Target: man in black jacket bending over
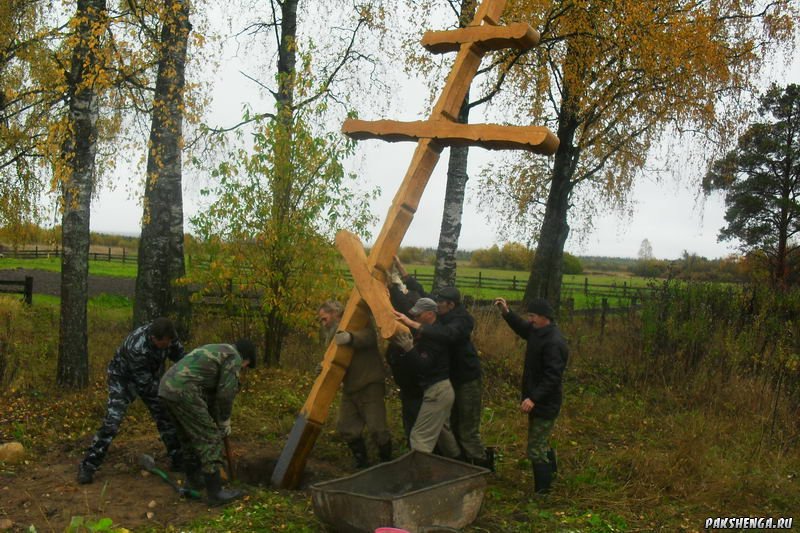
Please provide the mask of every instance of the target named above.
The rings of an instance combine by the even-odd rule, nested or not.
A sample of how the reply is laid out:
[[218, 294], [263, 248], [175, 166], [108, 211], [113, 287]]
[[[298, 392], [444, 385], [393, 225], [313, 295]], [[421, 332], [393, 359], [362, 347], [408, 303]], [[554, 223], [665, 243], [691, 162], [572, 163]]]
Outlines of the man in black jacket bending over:
[[[461, 450], [461, 458], [473, 464], [494, 470], [493, 454], [487, 450], [481, 440], [480, 427], [482, 408], [482, 392], [481, 365], [477, 350], [470, 337], [476, 323], [462, 303], [459, 290], [454, 287], [444, 287], [434, 296], [437, 303], [437, 327], [422, 326], [419, 333], [423, 338], [427, 337], [447, 345], [450, 356], [450, 378], [455, 394], [450, 421], [451, 428]], [[395, 264], [408, 288], [426, 296], [424, 289], [413, 276], [408, 275], [399, 260], [395, 257]]]
[[494, 303], [499, 308], [504, 319], [514, 332], [527, 341], [521, 391], [520, 410], [529, 416], [528, 442], [527, 453], [532, 463], [536, 493], [548, 493], [557, 467], [554, 453], [548, 442], [562, 403], [562, 378], [568, 359], [568, 351], [565, 340], [554, 321], [554, 311], [545, 299], [535, 299], [528, 304], [526, 319], [509, 310], [506, 300], [502, 298], [496, 298]]

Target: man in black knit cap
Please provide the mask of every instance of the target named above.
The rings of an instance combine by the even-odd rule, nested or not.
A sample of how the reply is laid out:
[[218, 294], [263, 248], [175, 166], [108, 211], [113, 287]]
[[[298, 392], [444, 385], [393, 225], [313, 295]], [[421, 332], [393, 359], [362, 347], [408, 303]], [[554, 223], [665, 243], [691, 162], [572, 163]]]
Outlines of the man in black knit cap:
[[566, 342], [554, 321], [554, 311], [545, 299], [534, 299], [527, 305], [527, 314], [524, 318], [510, 310], [505, 299], [496, 297], [494, 304], [499, 308], [504, 319], [514, 332], [527, 341], [521, 391], [520, 410], [529, 416], [528, 444], [527, 454], [532, 463], [535, 486], [535, 492], [541, 494], [549, 492], [552, 481], [557, 468], [554, 450], [549, 445], [549, 439], [562, 404], [562, 377], [569, 357]]

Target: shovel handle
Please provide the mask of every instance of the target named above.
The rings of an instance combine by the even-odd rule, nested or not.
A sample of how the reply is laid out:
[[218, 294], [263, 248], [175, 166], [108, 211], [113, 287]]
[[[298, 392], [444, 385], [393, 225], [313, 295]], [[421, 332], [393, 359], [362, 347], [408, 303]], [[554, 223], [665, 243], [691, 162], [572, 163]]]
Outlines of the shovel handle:
[[234, 481], [234, 475], [231, 448], [229, 438], [228, 436], [224, 436], [223, 441], [226, 459], [227, 464], [227, 468], [229, 480]]

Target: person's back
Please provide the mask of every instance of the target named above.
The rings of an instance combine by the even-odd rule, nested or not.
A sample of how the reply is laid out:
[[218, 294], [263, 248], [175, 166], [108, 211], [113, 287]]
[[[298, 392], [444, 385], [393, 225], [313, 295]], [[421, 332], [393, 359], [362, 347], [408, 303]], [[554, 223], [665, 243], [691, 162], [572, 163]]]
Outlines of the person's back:
[[175, 398], [189, 391], [207, 396], [212, 395], [216, 396], [224, 392], [220, 387], [220, 376], [236, 376], [242, 361], [234, 346], [227, 344], [209, 344], [197, 348], [172, 365], [162, 378], [159, 387], [159, 397]]
[[166, 358], [176, 361], [183, 355], [184, 349], [176, 335], [170, 340], [169, 344], [162, 348], [153, 343], [151, 339], [153, 335], [151, 330], [154, 323], [148, 323], [137, 328], [129, 334], [117, 349], [109, 364], [109, 371], [118, 375], [122, 375], [137, 372], [146, 372], [152, 375], [160, 370]]

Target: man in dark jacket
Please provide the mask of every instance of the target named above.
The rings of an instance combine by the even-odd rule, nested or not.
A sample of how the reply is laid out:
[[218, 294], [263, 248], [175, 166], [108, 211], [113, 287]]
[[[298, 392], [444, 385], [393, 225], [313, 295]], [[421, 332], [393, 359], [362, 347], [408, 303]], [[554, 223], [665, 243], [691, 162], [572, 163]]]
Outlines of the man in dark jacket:
[[171, 461], [173, 470], [181, 469], [181, 450], [175, 427], [169, 414], [158, 399], [158, 386], [163, 364], [167, 357], [176, 362], [185, 354], [171, 320], [162, 317], [133, 331], [118, 349], [108, 365], [108, 385], [109, 393], [105, 418], [83, 460], [79, 466], [77, 479], [80, 484], [92, 483], [95, 472], [101, 465], [112, 441], [118, 432], [129, 405], [138, 397], [142, 399], [154, 420]]
[[[435, 296], [438, 317], [435, 327], [423, 325], [419, 332], [423, 338], [432, 336], [438, 341], [446, 344], [450, 353], [450, 380], [454, 389], [455, 397], [451, 414], [450, 425], [461, 449], [461, 457], [468, 462], [494, 470], [492, 454], [485, 448], [480, 435], [480, 425], [482, 409], [482, 377], [481, 365], [477, 350], [471, 340], [471, 336], [475, 323], [473, 318], [462, 303], [460, 293], [456, 287], [443, 287]], [[395, 265], [408, 289], [427, 297], [423, 288], [414, 277], [407, 274], [400, 261], [396, 258]]]
[[454, 393], [449, 378], [450, 357], [447, 345], [430, 337], [422, 337], [417, 333], [422, 325], [433, 325], [436, 321], [436, 303], [428, 298], [420, 298], [408, 312], [414, 319], [395, 311], [396, 318], [411, 329], [411, 333], [401, 333], [392, 338], [392, 342], [401, 347], [405, 356], [412, 362], [412, 367], [416, 369], [420, 386], [423, 390], [423, 401], [410, 435], [410, 447], [415, 450], [431, 453], [436, 446], [442, 455], [455, 458], [459, 453], [459, 447], [449, 427], [449, 417], [454, 398]]
[[[406, 439], [408, 439], [422, 404], [424, 392], [421, 386], [415, 369], [410, 358], [406, 356], [406, 350], [394, 343], [389, 343], [386, 349], [385, 356], [395, 382], [400, 391], [402, 421]], [[390, 300], [394, 309], [405, 315], [409, 315], [412, 307], [419, 297], [416, 293], [407, 290], [398, 275], [397, 279], [392, 279], [389, 285]]]
[[510, 310], [504, 298], [495, 298], [495, 305], [499, 308], [504, 319], [514, 332], [527, 341], [521, 391], [520, 410], [529, 416], [528, 446], [527, 453], [532, 463], [536, 493], [548, 493], [557, 468], [555, 454], [548, 442], [562, 403], [562, 378], [568, 359], [568, 351], [565, 340], [554, 321], [554, 311], [545, 299], [534, 299], [528, 305], [525, 319]]

